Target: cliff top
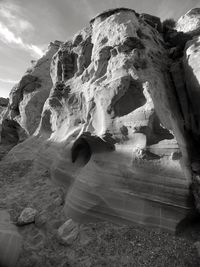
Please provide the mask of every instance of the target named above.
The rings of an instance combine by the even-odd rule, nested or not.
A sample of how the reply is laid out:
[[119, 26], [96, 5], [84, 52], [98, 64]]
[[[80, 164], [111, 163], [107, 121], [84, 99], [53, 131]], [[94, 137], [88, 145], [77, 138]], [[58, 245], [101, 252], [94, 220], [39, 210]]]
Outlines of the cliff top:
[[120, 7], [122, 8], [109, 9], [102, 12], [98, 14], [93, 18], [90, 21], [91, 25], [97, 18], [101, 18], [104, 19], [112, 15], [121, 11], [129, 11], [133, 12], [137, 15], [139, 16], [139, 15], [135, 10], [128, 8]]

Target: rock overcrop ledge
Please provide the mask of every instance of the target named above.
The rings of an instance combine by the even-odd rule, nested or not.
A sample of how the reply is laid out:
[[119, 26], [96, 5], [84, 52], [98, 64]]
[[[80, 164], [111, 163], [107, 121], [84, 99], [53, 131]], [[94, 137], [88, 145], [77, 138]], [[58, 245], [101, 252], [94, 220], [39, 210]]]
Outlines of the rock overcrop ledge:
[[[139, 14], [130, 9], [122, 8], [104, 12], [91, 20], [90, 26], [80, 31], [70, 40], [63, 43], [57, 41], [51, 45], [45, 56], [36, 63], [11, 92], [8, 109], [4, 120], [15, 121], [30, 138], [13, 149], [12, 155], [35, 158], [38, 163], [50, 168], [52, 180], [65, 188], [66, 197], [64, 210], [67, 215], [77, 221], [90, 220], [90, 218], [103, 218], [116, 221], [135, 222], [167, 229], [175, 230], [178, 223], [194, 211], [194, 206], [191, 188], [193, 188], [197, 208], [199, 204], [198, 171], [192, 170], [192, 166], [200, 166], [199, 135], [199, 122], [200, 118], [198, 101], [200, 88], [199, 57], [200, 44], [199, 39], [199, 9], [192, 10], [179, 20], [175, 28], [163, 34], [160, 19], [146, 14]], [[193, 26], [187, 28], [190, 22]]]

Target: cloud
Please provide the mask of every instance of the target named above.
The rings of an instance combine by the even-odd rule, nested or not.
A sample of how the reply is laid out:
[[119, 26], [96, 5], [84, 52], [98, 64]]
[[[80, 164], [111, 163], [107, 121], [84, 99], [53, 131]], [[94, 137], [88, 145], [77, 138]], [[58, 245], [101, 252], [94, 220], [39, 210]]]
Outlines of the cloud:
[[32, 24], [28, 21], [23, 18], [22, 17], [21, 11], [19, 6], [9, 3], [3, 3], [0, 7], [0, 16], [5, 22], [7, 26], [13, 30], [18, 33], [22, 33], [26, 31], [29, 32], [34, 30], [34, 28]]
[[44, 54], [41, 48], [35, 45], [25, 42], [23, 38], [21, 36], [27, 37], [27, 33], [29, 35], [31, 31], [35, 30], [33, 26], [30, 22], [23, 18], [21, 7], [13, 3], [3, 2], [0, 7], [0, 41], [11, 46], [14, 46], [29, 52], [32, 56], [37, 58], [42, 56]]
[[45, 53], [37, 46], [32, 44], [28, 44], [23, 41], [21, 37], [15, 35], [15, 33], [13, 32], [1, 22], [0, 23], [0, 40], [5, 43], [7, 44], [14, 45], [20, 48], [30, 52], [32, 56], [37, 58], [42, 56]]
[[9, 79], [6, 79], [0, 78], [0, 82], [5, 83], [11, 84], [15, 84], [19, 82], [18, 81]]

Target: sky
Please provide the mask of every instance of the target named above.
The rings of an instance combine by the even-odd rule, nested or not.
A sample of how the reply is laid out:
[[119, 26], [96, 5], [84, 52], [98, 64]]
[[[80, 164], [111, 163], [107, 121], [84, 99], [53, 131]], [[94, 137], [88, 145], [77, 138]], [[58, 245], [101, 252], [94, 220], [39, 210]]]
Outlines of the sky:
[[31, 61], [40, 58], [50, 42], [56, 40], [65, 41], [69, 39], [78, 31], [82, 28], [88, 25], [90, 19], [99, 13], [109, 8], [122, 7], [132, 8], [139, 13], [146, 13], [158, 16], [163, 20], [167, 18], [172, 18], [177, 19], [184, 14], [190, 9], [196, 7], [200, 7], [200, 0], [122, 0], [35, 0], [0, 0], [0, 97], [8, 97], [11, 88], [18, 82], [25, 72], [27, 68], [31, 66]]

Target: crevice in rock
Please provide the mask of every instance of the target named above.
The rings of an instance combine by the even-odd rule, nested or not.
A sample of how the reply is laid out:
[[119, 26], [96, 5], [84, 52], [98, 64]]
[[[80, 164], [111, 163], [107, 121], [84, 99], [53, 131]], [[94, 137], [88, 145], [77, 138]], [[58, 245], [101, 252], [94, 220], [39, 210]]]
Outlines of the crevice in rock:
[[[77, 72], [76, 74], [77, 76], [82, 74], [85, 69], [87, 69], [91, 62], [91, 61], [93, 46], [91, 38], [91, 36], [90, 36], [85, 40], [84, 40], [79, 44], [78, 48], [77, 67]], [[75, 52], [76, 54], [76, 51]]]
[[66, 81], [72, 78], [76, 72], [77, 70], [77, 55], [74, 53], [73, 52], [69, 53], [64, 51], [62, 54], [62, 80], [65, 81]]
[[117, 49], [119, 53], [121, 52], [125, 52], [129, 53], [130, 52], [134, 49], [145, 49], [145, 47], [141, 40], [139, 38], [135, 37], [126, 37], [126, 38], [121, 45], [117, 46]]
[[161, 33], [162, 31], [162, 25], [159, 17], [158, 17], [144, 13], [142, 13], [141, 15], [140, 13], [140, 18], [142, 19], [148, 24], [152, 27], [156, 29], [157, 31]]
[[109, 60], [111, 56], [111, 52], [112, 48], [111, 46], [104, 46], [99, 52], [98, 58], [96, 62], [95, 63], [95, 68], [94, 79], [93, 77], [92, 82], [94, 82], [98, 79], [102, 77], [106, 74]]
[[40, 129], [46, 133], [48, 133], [50, 135], [52, 133], [51, 122], [51, 111], [49, 110], [45, 110], [42, 115], [41, 124], [41, 125]]

